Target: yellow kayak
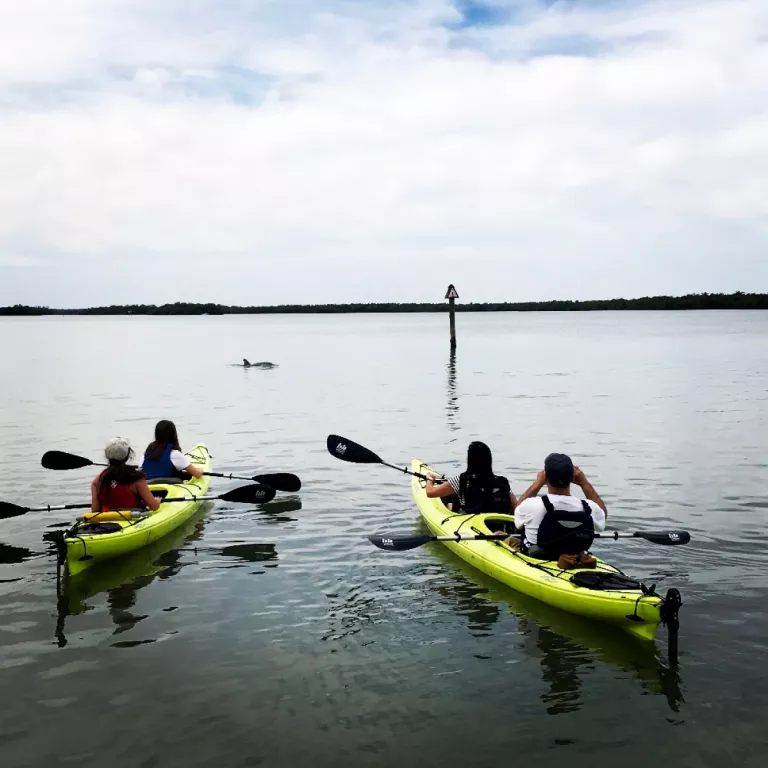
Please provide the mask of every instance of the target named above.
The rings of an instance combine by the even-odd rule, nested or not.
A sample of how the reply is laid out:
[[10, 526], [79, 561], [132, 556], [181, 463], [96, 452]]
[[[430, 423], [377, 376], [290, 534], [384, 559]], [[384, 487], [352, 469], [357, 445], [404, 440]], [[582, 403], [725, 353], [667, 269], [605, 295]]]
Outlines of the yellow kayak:
[[[560, 570], [556, 561], [544, 561], [525, 556], [502, 541], [486, 540], [468, 541], [442, 541], [450, 550], [477, 569], [517, 591], [568, 612], [612, 625], [645, 640], [653, 640], [662, 616], [662, 609], [665, 599], [640, 588], [639, 582], [636, 589], [596, 589], [577, 585], [571, 580], [576, 573], [609, 573], [624, 576], [620, 570], [598, 558], [595, 569]], [[413, 476], [412, 481], [412, 492], [422, 517], [432, 533], [439, 536], [459, 534], [497, 534], [515, 520], [513, 516], [494, 513], [472, 514], [454, 514], [445, 506], [440, 498], [427, 498], [424, 479]], [[422, 475], [433, 470], [419, 460], [412, 460], [412, 471]]]
[[[184, 501], [163, 503], [153, 512], [127, 514], [115, 512], [86, 514], [63, 535], [66, 548], [66, 568], [69, 575], [74, 576], [97, 563], [132, 552], [148, 545], [172, 532], [190, 518], [200, 506], [199, 497], [205, 496], [211, 481], [209, 475], [176, 484], [149, 483], [150, 490], [156, 495], [163, 493], [165, 499], [188, 499]], [[200, 467], [207, 472], [211, 471], [210, 455], [206, 446], [202, 443], [196, 445], [186, 453], [192, 464]]]

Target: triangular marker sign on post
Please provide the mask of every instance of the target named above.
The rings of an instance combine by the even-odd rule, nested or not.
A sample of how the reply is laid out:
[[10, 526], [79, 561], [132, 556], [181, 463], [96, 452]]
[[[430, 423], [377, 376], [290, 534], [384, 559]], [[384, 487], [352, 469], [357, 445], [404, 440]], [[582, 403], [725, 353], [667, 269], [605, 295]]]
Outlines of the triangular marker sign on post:
[[447, 299], [455, 299], [460, 298], [453, 284], [449, 284], [445, 297]]

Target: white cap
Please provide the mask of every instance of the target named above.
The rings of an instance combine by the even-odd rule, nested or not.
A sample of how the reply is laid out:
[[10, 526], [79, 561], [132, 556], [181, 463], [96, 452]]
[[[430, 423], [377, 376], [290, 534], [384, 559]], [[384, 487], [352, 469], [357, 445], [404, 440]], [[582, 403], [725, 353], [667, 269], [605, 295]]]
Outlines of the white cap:
[[125, 461], [130, 457], [132, 450], [130, 443], [127, 438], [119, 437], [113, 437], [108, 442], [105, 448], [105, 455], [108, 460]]

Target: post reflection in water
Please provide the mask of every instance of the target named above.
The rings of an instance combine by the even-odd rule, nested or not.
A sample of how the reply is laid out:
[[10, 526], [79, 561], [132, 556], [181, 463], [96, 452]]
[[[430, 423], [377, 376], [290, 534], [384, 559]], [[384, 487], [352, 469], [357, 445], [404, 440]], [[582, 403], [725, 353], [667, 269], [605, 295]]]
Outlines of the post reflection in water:
[[184, 565], [182, 561], [182, 544], [200, 540], [203, 534], [205, 513], [211, 505], [205, 503], [186, 523], [165, 537], [133, 553], [94, 565], [73, 578], [64, 578], [57, 604], [57, 620], [55, 634], [59, 647], [66, 646], [65, 624], [68, 617], [83, 614], [90, 609], [86, 601], [103, 592], [107, 592], [107, 608], [116, 628], [113, 634], [117, 635], [130, 629], [146, 617], [134, 614], [131, 610], [136, 603], [138, 591], [152, 583], [155, 579], [166, 580], [176, 575]]
[[456, 352], [454, 347], [450, 352], [449, 361], [446, 367], [447, 373], [447, 421], [450, 431], [459, 431], [459, 427], [457, 418], [459, 409], [456, 379]]
[[543, 681], [549, 686], [541, 698], [548, 714], [556, 715], [576, 711], [582, 706], [582, 678], [592, 673], [599, 662], [617, 667], [631, 674], [649, 693], [664, 696], [671, 711], [679, 713], [684, 702], [679, 666], [662, 660], [654, 643], [639, 641], [617, 629], [567, 613], [505, 587], [462, 561], [443, 546], [430, 548], [449, 569], [439, 587], [429, 587], [453, 605], [458, 613], [471, 619], [468, 628], [473, 635], [489, 634], [507, 606], [516, 619], [523, 639], [519, 647], [525, 654], [540, 660]]

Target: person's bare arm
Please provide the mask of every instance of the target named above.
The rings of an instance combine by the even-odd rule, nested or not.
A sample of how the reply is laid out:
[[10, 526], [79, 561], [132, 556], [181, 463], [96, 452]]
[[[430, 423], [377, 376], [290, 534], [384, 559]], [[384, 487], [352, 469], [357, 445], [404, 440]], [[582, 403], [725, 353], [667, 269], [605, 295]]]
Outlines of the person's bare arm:
[[438, 485], [435, 485], [434, 480], [438, 477], [433, 473], [427, 473], [426, 494], [429, 498], [434, 498], [450, 496], [455, 494], [455, 491], [449, 482], [444, 482]]
[[582, 488], [583, 493], [588, 500], [600, 506], [605, 513], [607, 520], [607, 510], [604, 503], [592, 485], [583, 472], [579, 467], [574, 467], [574, 473], [573, 482]]
[[544, 470], [539, 471], [535, 480], [527, 490], [521, 495], [516, 504], [516, 506], [529, 498], [537, 496], [539, 492], [546, 484], [546, 476]]
[[92, 481], [91, 486], [91, 512], [97, 513], [101, 511], [98, 497], [99, 493], [99, 488], [98, 486], [99, 476]]
[[203, 477], [204, 470], [198, 466], [190, 463], [183, 471], [197, 478]]
[[154, 511], [158, 509], [161, 503], [161, 500], [152, 494], [149, 488], [146, 480], [142, 479], [137, 481], [135, 485], [135, 490], [142, 500], [150, 510]]

